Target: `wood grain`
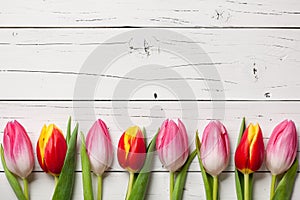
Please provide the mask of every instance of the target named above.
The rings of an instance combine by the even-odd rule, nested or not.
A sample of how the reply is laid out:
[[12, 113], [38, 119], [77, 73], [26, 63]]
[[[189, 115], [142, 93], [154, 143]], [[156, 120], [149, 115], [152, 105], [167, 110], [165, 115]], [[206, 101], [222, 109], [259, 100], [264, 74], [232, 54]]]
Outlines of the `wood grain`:
[[[222, 121], [228, 130], [232, 152], [229, 166], [221, 176], [220, 197], [225, 200], [236, 199], [235, 191], [233, 155], [242, 116], [246, 117], [246, 121], [260, 124], [266, 144], [273, 129], [283, 119], [291, 119], [295, 121], [299, 134], [300, 118], [300, 58], [300, 2], [296, 0], [277, 0], [273, 1], [261, 0], [248, 1], [238, 0], [199, 1], [167, 0], [163, 1], [117, 0], [60, 1], [56, 0], [5, 2], [0, 2], [0, 142], [2, 142], [4, 127], [8, 121], [16, 119], [25, 127], [33, 143], [34, 150], [43, 124], [56, 123], [65, 133], [68, 116], [79, 122], [81, 130], [86, 133], [96, 118], [102, 118], [108, 126], [115, 150], [120, 136], [125, 129], [134, 124], [145, 127], [147, 131], [147, 139], [150, 140], [165, 118], [181, 118], [188, 129], [190, 150], [194, 149], [194, 134], [198, 128], [200, 137], [206, 124], [211, 120], [217, 119]], [[104, 199], [118, 200], [124, 199], [129, 175], [118, 165], [116, 158], [104, 179]], [[54, 184], [53, 177], [42, 172], [36, 160], [34, 171], [30, 177], [30, 192], [32, 200], [42, 200], [51, 198]], [[152, 177], [146, 199], [168, 199], [168, 174], [155, 154]], [[190, 167], [184, 193], [184, 199], [205, 199], [203, 183], [197, 160], [195, 158]], [[255, 173], [254, 200], [268, 199], [271, 177], [266, 167], [262, 166], [258, 173]], [[0, 191], [5, 199], [16, 199], [5, 177], [2, 166], [0, 166]], [[82, 199], [81, 167], [78, 153], [74, 199]], [[292, 200], [300, 199], [300, 190], [294, 189]], [[299, 168], [294, 188], [299, 188]]]
[[0, 26], [5, 27], [104, 27], [134, 26], [151, 27], [292, 27], [299, 26], [300, 17], [299, 12], [299, 1], [295, 0], [289, 0], [289, 2], [282, 0], [278, 0], [270, 2], [266, 0], [256, 0], [251, 2], [240, 0], [225, 0], [213, 1], [205, 0], [201, 1], [193, 0], [187, 2], [179, 0], [171, 1], [162, 1], [156, 0], [149, 2], [145, 1], [131, 0], [125, 2], [120, 0], [105, 0], [100, 2], [95, 0], [83, 1], [76, 0], [71, 2], [66, 1], [62, 2], [57, 0], [51, 1], [40, 1], [28, 0], [30, 1], [16, 3], [13, 1], [2, 3], [0, 10]]
[[[154, 92], [157, 100], [166, 99], [212, 100], [300, 100], [300, 95], [299, 91], [300, 85], [299, 77], [294, 74], [299, 74], [300, 40], [299, 30], [238, 29], [169, 29], [165, 31], [161, 29], [43, 29], [1, 29], [0, 34], [0, 56], [1, 64], [0, 77], [4, 84], [0, 84], [0, 99], [84, 99], [88, 100], [101, 99], [109, 100], [114, 99], [124, 100], [133, 99], [154, 99]], [[88, 70], [84, 66], [91, 60], [92, 54], [97, 56]], [[120, 88], [128, 93], [119, 92]], [[77, 80], [83, 78], [83, 83]]]

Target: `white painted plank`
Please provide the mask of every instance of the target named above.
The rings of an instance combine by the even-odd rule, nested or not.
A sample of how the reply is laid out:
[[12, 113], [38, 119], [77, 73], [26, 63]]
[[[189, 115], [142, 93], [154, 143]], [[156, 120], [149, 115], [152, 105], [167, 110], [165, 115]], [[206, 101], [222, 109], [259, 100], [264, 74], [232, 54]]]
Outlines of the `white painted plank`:
[[36, 26], [42, 27], [95, 26], [111, 27], [116, 26], [153, 26], [168, 27], [172, 26], [181, 27], [193, 27], [206, 26], [213, 27], [217, 26], [222, 27], [240, 26], [261, 27], [269, 27], [280, 26], [284, 27], [295, 26], [299, 26], [300, 17], [299, 12], [299, 1], [295, 0], [289, 0], [289, 2], [282, 0], [278, 0], [270, 2], [266, 0], [257, 0], [249, 2], [242, 0], [225, 0], [211, 1], [207, 0], [203, 1], [192, 0], [187, 2], [179, 0], [158, 1], [160, 0], [148, 1], [130, 0], [125, 2], [120, 0], [113, 0], [95, 1], [97, 0], [81, 1], [77, 0], [70, 2], [67, 1], [63, 2], [57, 0], [51, 1], [31, 1], [21, 2], [10, 1], [1, 3], [0, 14], [0, 26], [4, 27], [11, 26], [29, 27]]
[[[220, 102], [216, 103], [208, 102], [159, 102], [155, 101], [137, 102], [118, 102], [0, 102], [0, 127], [1, 131], [0, 136], [0, 141], [2, 141], [4, 128], [6, 123], [11, 120], [16, 119], [25, 127], [32, 141], [35, 150], [37, 141], [43, 124], [56, 123], [65, 133], [67, 120], [69, 115], [73, 116], [80, 125], [80, 130], [86, 134], [96, 118], [102, 118], [106, 123], [110, 132], [115, 152], [115, 158], [111, 167], [110, 171], [124, 171], [117, 162], [116, 151], [118, 142], [121, 135], [128, 127], [134, 124], [145, 127], [147, 132], [147, 138], [149, 142], [165, 118], [181, 118], [185, 124], [189, 135], [189, 143], [191, 151], [195, 149], [194, 140], [196, 130], [198, 129], [200, 134], [200, 138], [205, 127], [211, 119], [218, 119], [222, 121], [226, 127], [229, 135], [231, 146], [231, 161], [226, 171], [234, 171], [234, 165], [233, 156], [242, 116], [247, 116], [247, 123], [254, 122], [252, 123], [260, 122], [265, 141], [266, 143], [274, 127], [281, 121], [287, 118], [295, 121], [299, 134], [300, 120], [300, 102], [270, 102], [266, 103], [256, 102]], [[158, 159], [156, 154], [153, 166], [153, 171], [165, 171]], [[195, 159], [190, 168], [190, 171], [199, 171], [198, 161]], [[35, 171], [42, 171], [36, 160]], [[81, 170], [78, 156], [77, 170]], [[261, 170], [266, 171], [265, 166]], [[1, 165], [0, 170], [4, 170]]]
[[[157, 93], [157, 99], [195, 99], [258, 100], [300, 99], [300, 82], [298, 77], [299, 71], [300, 34], [298, 30], [274, 29], [276, 30], [262, 29], [164, 29], [2, 29], [0, 33], [0, 78], [4, 84], [0, 84], [0, 99], [99, 99], [154, 99], [154, 93]], [[96, 59], [92, 61], [92, 65], [87, 64], [94, 55]], [[82, 78], [83, 82], [79, 82], [77, 78]]]
[[[112, 173], [106, 173], [103, 182], [103, 199], [117, 200], [124, 199], [126, 193], [127, 183], [129, 177], [127, 173], [117, 172]], [[30, 186], [30, 196], [32, 200], [43, 200], [50, 199], [53, 192], [54, 182], [53, 178], [49, 175], [42, 173], [35, 173], [30, 176], [29, 188]], [[169, 173], [153, 172], [151, 176], [146, 198], [150, 200], [158, 199], [168, 199], [169, 191]], [[202, 178], [200, 172], [187, 173], [188, 174], [183, 197], [184, 200], [192, 200], [205, 199], [205, 193]], [[256, 173], [254, 181], [253, 198], [254, 200], [269, 199], [269, 192], [271, 177], [269, 174], [260, 173]], [[234, 176], [232, 173], [224, 173], [220, 175], [221, 182], [219, 186], [221, 199], [228, 200], [236, 199]], [[3, 173], [0, 173], [0, 180], [2, 184], [0, 184], [0, 191], [6, 191], [2, 193], [2, 198], [10, 200], [16, 199], [12, 190]], [[76, 178], [73, 195], [73, 199], [78, 200], [83, 199], [82, 188], [81, 173], [76, 173]], [[300, 179], [296, 178], [292, 200], [298, 199], [300, 195], [300, 190], [296, 189], [300, 187]], [[93, 180], [94, 192], [96, 196], [96, 180], [94, 175]]]

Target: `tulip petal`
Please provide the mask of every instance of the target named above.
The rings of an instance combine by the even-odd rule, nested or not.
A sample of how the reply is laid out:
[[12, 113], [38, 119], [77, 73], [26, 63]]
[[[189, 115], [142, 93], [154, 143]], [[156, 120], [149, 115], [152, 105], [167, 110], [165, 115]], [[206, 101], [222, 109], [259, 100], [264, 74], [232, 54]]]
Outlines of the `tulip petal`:
[[121, 167], [128, 170], [128, 171], [133, 173], [141, 169], [144, 164], [144, 163], [146, 156], [146, 146], [144, 136], [140, 128], [136, 126], [135, 126], [128, 128], [122, 135], [119, 141], [117, 154], [119, 163]]
[[108, 131], [107, 127], [103, 121], [99, 119], [94, 123], [89, 132], [87, 135], [87, 150], [89, 157], [91, 165], [92, 171], [99, 176], [100, 175], [110, 166], [113, 160], [113, 149], [110, 137]]
[[4, 131], [3, 141], [4, 151], [4, 155], [6, 160], [7, 166], [10, 170], [12, 172], [22, 178], [26, 178], [31, 172], [33, 170], [34, 164], [33, 150], [31, 142], [23, 126], [16, 121], [8, 122]]
[[293, 121], [285, 120], [276, 126], [272, 133], [272, 134], [267, 145], [266, 152], [266, 165], [273, 175], [277, 175], [284, 172], [290, 168], [295, 158], [297, 153], [298, 143], [297, 133], [295, 125]]
[[158, 151], [159, 158], [164, 167], [170, 171], [173, 172], [179, 169], [185, 162], [187, 158], [189, 153], [188, 144], [188, 139], [187, 135], [186, 130], [182, 122], [178, 119], [178, 125], [172, 120], [167, 119], [163, 123], [159, 132], [156, 143], [156, 147]]
[[229, 162], [229, 158], [230, 150], [228, 136], [227, 132], [223, 124], [218, 121], [211, 121], [206, 127], [204, 131], [202, 139], [201, 152], [201, 157], [203, 165], [208, 173], [213, 176], [216, 176], [220, 174], [227, 166]]
[[56, 175], [60, 174], [61, 170], [63, 166], [66, 154], [67, 149], [67, 145], [63, 135], [61, 133], [58, 129], [54, 128], [50, 138], [49, 139], [47, 145], [46, 143], [44, 159], [45, 159], [45, 164], [47, 167], [50, 173]]
[[253, 124], [250, 124], [245, 131], [237, 148], [235, 155], [235, 162], [236, 168], [240, 170], [243, 174], [248, 174], [252, 173], [260, 168], [264, 159], [264, 146], [262, 134], [261, 130], [258, 124], [254, 126]]
[[37, 155], [39, 163], [41, 167], [46, 173], [50, 173], [55, 176], [59, 175], [61, 171], [64, 161], [66, 154], [67, 148], [67, 144], [61, 130], [57, 128], [54, 124], [51, 124], [47, 127], [45, 124], [41, 132], [37, 145]]

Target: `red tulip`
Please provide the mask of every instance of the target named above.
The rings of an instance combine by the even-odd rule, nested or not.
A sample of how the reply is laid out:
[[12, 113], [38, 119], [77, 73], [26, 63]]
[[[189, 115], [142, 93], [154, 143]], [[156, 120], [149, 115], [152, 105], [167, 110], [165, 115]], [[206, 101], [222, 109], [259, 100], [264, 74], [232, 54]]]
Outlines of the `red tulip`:
[[172, 120], [167, 119], [163, 123], [158, 134], [156, 141], [156, 150], [157, 148], [159, 158], [164, 167], [170, 171], [170, 172], [174, 172], [180, 168], [186, 161], [189, 154], [188, 139], [186, 129], [183, 123], [178, 118], [178, 125]]
[[91, 169], [96, 175], [101, 176], [106, 169], [110, 166], [113, 160], [113, 149], [109, 133], [106, 125], [102, 120], [98, 119], [93, 125], [89, 131], [87, 135], [86, 144], [87, 151], [91, 165]]
[[32, 172], [34, 165], [34, 160], [32, 144], [23, 126], [16, 121], [8, 122], [4, 131], [3, 142], [4, 156], [8, 169], [13, 173], [24, 179]]
[[204, 167], [207, 172], [208, 173], [213, 176], [217, 176], [228, 166], [230, 153], [230, 148], [228, 136], [227, 131], [223, 124], [221, 122], [217, 121], [211, 121], [206, 127], [203, 134], [202, 139], [202, 144], [200, 150], [202, 163]]
[[37, 145], [37, 155], [38, 161], [42, 169], [47, 173], [49, 173], [57, 177], [60, 173], [64, 164], [64, 160], [66, 155], [67, 149], [67, 144], [65, 139], [61, 130], [57, 128], [54, 124], [52, 124], [47, 127], [45, 124], [41, 132]]
[[128, 128], [122, 135], [119, 141], [117, 155], [119, 164], [120, 164], [122, 168], [126, 169], [130, 172], [136, 172], [140, 170], [143, 166], [146, 156], [146, 145], [145, 141], [144, 136], [141, 130], [138, 126], [133, 126], [129, 128]]
[[249, 174], [252, 173], [260, 168], [263, 162], [264, 158], [264, 144], [262, 134], [262, 132], [259, 125], [257, 123], [256, 125], [250, 124], [244, 132], [244, 133], [238, 146], [235, 153], [235, 162], [236, 168], [240, 171], [245, 174]]
[[298, 142], [296, 129], [295, 125], [293, 121], [285, 120], [276, 126], [270, 138], [266, 148], [266, 164], [267, 168], [271, 171], [272, 175], [277, 175], [282, 173], [286, 171], [290, 168], [294, 161], [297, 154]]

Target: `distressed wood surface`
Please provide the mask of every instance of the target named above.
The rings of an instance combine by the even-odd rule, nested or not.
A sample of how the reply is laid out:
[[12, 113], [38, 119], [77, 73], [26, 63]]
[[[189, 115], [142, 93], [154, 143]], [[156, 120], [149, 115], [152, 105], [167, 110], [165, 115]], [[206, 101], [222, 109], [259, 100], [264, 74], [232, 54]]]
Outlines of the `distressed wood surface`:
[[[157, 93], [157, 99], [228, 100], [300, 100], [300, 80], [296, 74], [300, 74], [300, 37], [299, 30], [265, 29], [171, 29], [167, 30], [149, 29], [0, 29], [0, 58], [1, 62], [0, 79], [6, 84], [0, 84], [0, 99], [89, 99], [119, 99], [123, 100], [134, 99], [154, 99], [154, 93]], [[89, 94], [84, 92], [78, 93], [78, 79], [87, 79], [80, 85], [89, 84]], [[92, 55], [97, 55], [93, 62], [93, 66], [86, 70], [85, 66], [91, 59]], [[119, 92], [123, 85], [126, 89], [126, 94]]]
[[[79, 101], [81, 102], [45, 102], [0, 102], [0, 109], [1, 116], [6, 116], [0, 118], [0, 127], [3, 130], [6, 123], [11, 120], [16, 119], [26, 128], [35, 148], [42, 126], [46, 124], [54, 123], [65, 132], [67, 119], [69, 115], [74, 116], [74, 121], [78, 121], [80, 125], [79, 129], [86, 134], [89, 129], [98, 117], [105, 121], [109, 129], [115, 151], [115, 158], [110, 171], [124, 171], [119, 165], [116, 158], [116, 151], [118, 142], [121, 135], [128, 127], [135, 124], [146, 128], [147, 140], [150, 141], [165, 118], [181, 118], [186, 126], [189, 138], [189, 144], [191, 152], [195, 149], [194, 140], [196, 130], [198, 130], [200, 138], [205, 127], [210, 120], [217, 119], [222, 121], [226, 127], [230, 137], [231, 151], [231, 161], [226, 171], [229, 172], [234, 172], [234, 165], [233, 156], [234, 152], [242, 116], [246, 116], [247, 123], [259, 123], [262, 129], [265, 142], [266, 144], [274, 127], [285, 118], [294, 120], [299, 130], [300, 120], [300, 102], [269, 102], [266, 104], [259, 102], [219, 102], [215, 103], [211, 102], [163, 102], [147, 101], [139, 102], [135, 101], [101, 102]], [[156, 155], [152, 170], [166, 172], [159, 161]], [[199, 167], [197, 159], [195, 159], [189, 170], [195, 172], [199, 171]], [[36, 173], [42, 171], [36, 160], [35, 169]], [[77, 171], [81, 170], [78, 156]], [[261, 172], [267, 172], [266, 168], [262, 167]], [[2, 142], [3, 132], [1, 132], [0, 137]], [[0, 170], [4, 170], [1, 165]]]
[[299, 26], [300, 18], [299, 11], [300, 3], [296, 0], [289, 0], [288, 3], [284, 0], [269, 1], [265, 0], [256, 0], [251, 2], [243, 0], [221, 0], [215, 1], [203, 0], [205, 1], [192, 0], [187, 2], [179, 0], [173, 1], [161, 1], [157, 0], [151, 1], [145, 1], [131, 0], [127, 1], [115, 0], [95, 1], [97, 0], [81, 1], [60, 1], [56, 0], [52, 1], [31, 1], [21, 2], [10, 1], [1, 3], [0, 14], [0, 26], [5, 27], [72, 27], [83, 26], [94, 27], [123, 26], [164, 27], [230, 27], [234, 26], [239, 27], [292, 27]]
[[[266, 144], [274, 127], [285, 118], [295, 120], [299, 134], [300, 118], [300, 59], [300, 4], [299, 0], [252, 1], [236, 0], [200, 1], [196, 0], [186, 1], [181, 0], [169, 1], [110, 0], [66, 1], [50, 0], [36, 1], [8, 1], [0, 0], [0, 140], [2, 144], [3, 130], [8, 121], [16, 119], [24, 125], [33, 143], [34, 149], [43, 124], [55, 123], [65, 132], [68, 115], [80, 123], [80, 130], [86, 133], [96, 118], [102, 118], [108, 125], [114, 147], [116, 149], [119, 137], [125, 129], [134, 124], [145, 127], [147, 131], [147, 139], [150, 140], [165, 118], [181, 118], [188, 129], [190, 150], [194, 149], [194, 131], [198, 129], [201, 137], [204, 128], [210, 120], [217, 119], [223, 122], [229, 133], [232, 154], [229, 166], [221, 176], [220, 194], [221, 199], [230, 200], [236, 199], [234, 177], [233, 155], [240, 123], [244, 115], [248, 122], [260, 122]], [[129, 174], [119, 167], [116, 158], [104, 179], [104, 199], [120, 200], [124, 198]], [[169, 177], [155, 154], [151, 181], [146, 199], [168, 199]], [[51, 176], [43, 173], [36, 160], [34, 171], [30, 177], [30, 193], [33, 200], [50, 199], [54, 182]], [[184, 199], [205, 199], [202, 179], [197, 159], [191, 163], [184, 193]], [[254, 200], [268, 199], [271, 177], [264, 165], [255, 175]], [[2, 166], [0, 166], [0, 192], [5, 195], [0, 199], [16, 199], [5, 177]], [[81, 169], [78, 153], [74, 199], [83, 199], [81, 177]], [[294, 189], [292, 200], [300, 199], [300, 190]], [[294, 188], [300, 188], [299, 169]]]

